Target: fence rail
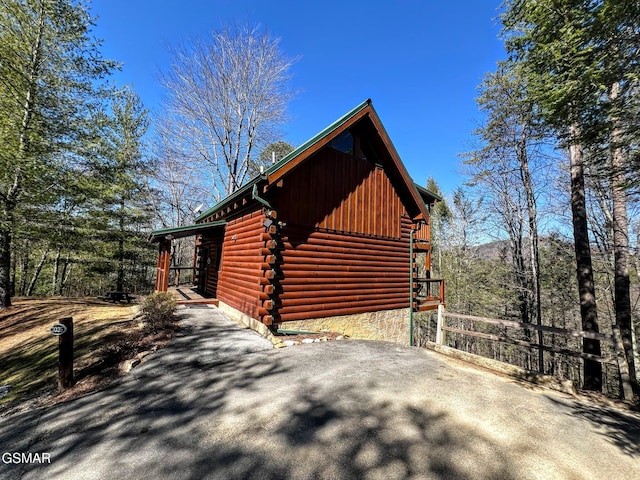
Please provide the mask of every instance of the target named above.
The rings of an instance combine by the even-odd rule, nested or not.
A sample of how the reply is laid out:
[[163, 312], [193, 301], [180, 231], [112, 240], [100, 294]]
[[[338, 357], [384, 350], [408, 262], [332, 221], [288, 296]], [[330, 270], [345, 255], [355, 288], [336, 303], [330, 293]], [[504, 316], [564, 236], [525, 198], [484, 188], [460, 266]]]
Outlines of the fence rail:
[[[194, 266], [188, 266], [184, 267], [169, 267], [169, 283], [174, 286], [178, 286], [193, 283], [193, 278]], [[185, 274], [181, 273], [185, 270]]]
[[[445, 332], [460, 334], [529, 348], [537, 350], [581, 358], [601, 363], [613, 364], [618, 366], [622, 383], [624, 397], [628, 399], [633, 397], [631, 389], [627, 363], [619, 333], [618, 328], [614, 326], [612, 335], [595, 332], [554, 327], [498, 319], [445, 312], [444, 306], [439, 306], [436, 331], [436, 344], [445, 344]], [[456, 319], [495, 325], [518, 330], [530, 330], [555, 334], [567, 337], [575, 337], [609, 341], [614, 347], [615, 357], [590, 354], [551, 346], [510, 337], [505, 331], [505, 335], [499, 335], [454, 327], [446, 325], [446, 319]]]

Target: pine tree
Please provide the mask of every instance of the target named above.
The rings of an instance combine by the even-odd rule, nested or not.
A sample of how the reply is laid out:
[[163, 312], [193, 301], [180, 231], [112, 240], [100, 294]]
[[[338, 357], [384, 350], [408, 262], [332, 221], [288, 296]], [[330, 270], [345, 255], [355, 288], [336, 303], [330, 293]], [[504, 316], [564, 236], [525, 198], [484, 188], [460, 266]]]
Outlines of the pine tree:
[[[612, 175], [613, 218], [616, 286], [616, 322], [620, 327], [631, 373], [634, 378], [633, 347], [631, 336], [631, 312], [629, 303], [628, 234], [624, 189], [624, 156], [632, 145], [630, 139], [637, 138], [634, 119], [628, 113], [637, 111], [640, 65], [637, 50], [640, 39], [640, 3], [636, 0], [541, 0], [534, 2], [512, 0], [505, 3], [505, 10], [502, 16], [507, 48], [515, 62], [520, 64], [527, 80], [528, 96], [539, 110], [541, 118], [550, 126], [569, 149], [571, 169], [571, 200], [583, 330], [598, 332], [598, 324], [585, 199], [585, 153], [604, 146], [610, 150], [608, 175]], [[585, 388], [601, 389], [601, 365], [585, 360]], [[598, 341], [584, 339], [584, 352], [600, 354]]]
[[106, 91], [101, 81], [117, 65], [102, 58], [99, 51], [100, 44], [90, 36], [92, 20], [85, 6], [80, 2], [65, 0], [4, 0], [0, 4], [0, 123], [0, 306], [11, 305], [11, 281], [10, 277], [12, 242], [17, 230], [20, 210], [39, 203], [40, 194], [47, 191], [47, 175], [56, 168], [55, 159], [63, 152], [74, 151], [91, 123], [91, 117], [100, 107], [100, 101]]
[[151, 225], [150, 191], [147, 180], [150, 174], [150, 163], [144, 152], [143, 138], [149, 126], [148, 113], [135, 93], [129, 89], [125, 89], [122, 93], [114, 98], [111, 109], [111, 115], [102, 116], [102, 126], [97, 144], [97, 153], [91, 165], [95, 191], [94, 204], [95, 209], [92, 213], [92, 223], [97, 230], [96, 241], [101, 247], [101, 255], [113, 262], [115, 273], [114, 288], [119, 291], [125, 291], [127, 268], [132, 269], [138, 257], [145, 257], [145, 253], [151, 251], [145, 237]]

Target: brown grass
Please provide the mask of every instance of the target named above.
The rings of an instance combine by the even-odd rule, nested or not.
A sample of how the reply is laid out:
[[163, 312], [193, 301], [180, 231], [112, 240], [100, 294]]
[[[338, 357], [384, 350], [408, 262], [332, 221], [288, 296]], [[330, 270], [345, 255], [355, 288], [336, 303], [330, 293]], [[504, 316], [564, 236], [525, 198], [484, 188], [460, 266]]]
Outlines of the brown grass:
[[[104, 387], [120, 375], [118, 365], [122, 360], [133, 357], [143, 350], [153, 350], [170, 338], [175, 332], [175, 327], [152, 334], [140, 328], [138, 320], [134, 318], [138, 310], [136, 305], [114, 304], [91, 298], [68, 298], [53, 297], [49, 298], [15, 298], [11, 307], [0, 310], [0, 386], [9, 385], [11, 389], [9, 395], [0, 400], [0, 415], [70, 399]], [[49, 332], [50, 327], [64, 317], [73, 317], [74, 331], [74, 373], [76, 385], [60, 395], [57, 390], [57, 373], [58, 339]]]

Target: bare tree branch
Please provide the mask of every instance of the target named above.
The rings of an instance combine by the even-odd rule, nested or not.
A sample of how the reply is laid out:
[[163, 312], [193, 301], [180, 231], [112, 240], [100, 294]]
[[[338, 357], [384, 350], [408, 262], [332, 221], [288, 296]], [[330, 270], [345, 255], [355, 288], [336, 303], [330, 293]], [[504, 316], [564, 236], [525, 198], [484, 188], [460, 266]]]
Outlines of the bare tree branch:
[[259, 162], [257, 152], [276, 139], [275, 134], [286, 119], [286, 105], [293, 95], [288, 85], [290, 79], [289, 70], [294, 60], [285, 57], [279, 47], [279, 41], [262, 28], [245, 25], [229, 27], [213, 33], [206, 39], [191, 40], [170, 49], [172, 60], [169, 70], [160, 77], [167, 91], [163, 113], [157, 121], [166, 141], [175, 145], [173, 154], [182, 161], [191, 163], [200, 171], [206, 170], [209, 174], [200, 185], [210, 192], [203, 200], [214, 203], [239, 188], [248, 178], [251, 164]]

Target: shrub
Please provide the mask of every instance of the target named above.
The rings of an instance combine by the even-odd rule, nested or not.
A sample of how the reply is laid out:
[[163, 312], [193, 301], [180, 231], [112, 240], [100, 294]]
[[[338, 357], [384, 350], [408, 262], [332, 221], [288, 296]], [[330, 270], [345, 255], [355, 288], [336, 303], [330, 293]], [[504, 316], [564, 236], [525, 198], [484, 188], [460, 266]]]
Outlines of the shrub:
[[167, 292], [155, 292], [145, 298], [142, 307], [142, 314], [143, 320], [155, 333], [158, 329], [162, 329], [175, 322], [175, 313], [177, 305], [177, 301], [173, 295]]

